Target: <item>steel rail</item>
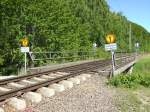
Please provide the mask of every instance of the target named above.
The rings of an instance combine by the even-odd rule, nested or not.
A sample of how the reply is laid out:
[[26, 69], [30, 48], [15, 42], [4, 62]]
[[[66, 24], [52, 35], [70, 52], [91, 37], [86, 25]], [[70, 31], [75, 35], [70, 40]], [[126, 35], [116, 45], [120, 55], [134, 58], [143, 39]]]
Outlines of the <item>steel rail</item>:
[[79, 70], [72, 73], [68, 75], [62, 76], [52, 79], [46, 80], [48, 81], [43, 81], [39, 83], [34, 84], [21, 88], [12, 90], [8, 92], [0, 94], [0, 101], [3, 101], [8, 98], [15, 96], [19, 96], [25, 92], [30, 91], [32, 91], [39, 88], [44, 86], [48, 86], [50, 84], [56, 83], [63, 80], [76, 76], [84, 72], [85, 74], [85, 72], [89, 72], [94, 69], [97, 69], [101, 67], [105, 67], [108, 63], [109, 65], [109, 61], [106, 61], [106, 63], [99, 63], [96, 65], [91, 65], [87, 67], [80, 69]]
[[[81, 68], [79, 66], [87, 65], [88, 64], [92, 64], [93, 62], [86, 62], [88, 63], [84, 63], [80, 64], [67, 67], [64, 67], [52, 70], [42, 72], [36, 73], [31, 74], [27, 75], [20, 76], [11, 78], [0, 80], [0, 86], [4, 85], [11, 82], [16, 82], [21, 80], [28, 79], [35, 77], [38, 77], [42, 75], [47, 74], [54, 72], [61, 71], [66, 71], [68, 69], [75, 69], [75, 66], [77, 68]], [[107, 60], [100, 60], [96, 61], [93, 61], [96, 62], [104, 62], [109, 61]], [[117, 57], [116, 60], [120, 59], [122, 58]], [[127, 58], [127, 56], [122, 56], [125, 57]], [[110, 62], [112, 60], [110, 59], [109, 59]]]
[[[86, 62], [88, 63], [78, 64], [80, 65], [75, 65], [67, 67], [60, 68], [52, 70], [42, 72], [38, 73], [31, 74], [27, 75], [20, 76], [11, 78], [0, 80], [0, 86], [4, 85], [11, 82], [16, 82], [21, 80], [28, 79], [35, 77], [38, 77], [45, 74], [49, 74], [50, 73], [59, 71], [69, 69], [74, 69], [75, 67], [82, 66], [94, 63], [92, 62]], [[109, 60], [100, 60], [98, 61], [93, 61], [96, 62], [104, 62]]]

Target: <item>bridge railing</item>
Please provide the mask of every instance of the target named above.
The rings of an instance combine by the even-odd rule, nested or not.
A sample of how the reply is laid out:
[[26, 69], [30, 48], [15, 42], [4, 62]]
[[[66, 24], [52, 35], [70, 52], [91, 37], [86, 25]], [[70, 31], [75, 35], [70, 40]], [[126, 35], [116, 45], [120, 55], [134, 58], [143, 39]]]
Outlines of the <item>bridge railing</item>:
[[[46, 61], [51, 63], [51, 62], [54, 63], [52, 62], [61, 63], [71, 61], [84, 60], [88, 59], [92, 59], [99, 58], [99, 54], [100, 55], [102, 54], [98, 52], [93, 50], [94, 51], [72, 51], [56, 52], [31, 52], [29, 53], [30, 57], [31, 61], [32, 59], [33, 64], [34, 64], [38, 66], [38, 64], [36, 63], [42, 62], [42, 63]], [[133, 60], [134, 60], [136, 55], [134, 54], [136, 53], [120, 52], [116, 52], [115, 55], [115, 65], [116, 67], [122, 65], [120, 64], [125, 63], [132, 59]]]
[[135, 53], [121, 52], [122, 53], [118, 52], [120, 53], [117, 52], [115, 56], [116, 57], [115, 60], [115, 65], [116, 69], [123, 65], [136, 60], [137, 54]]
[[50, 61], [57, 60], [67, 60], [80, 59], [95, 58], [96, 56], [96, 52], [94, 51], [69, 51], [67, 52], [30, 52], [29, 54], [32, 61], [36, 61], [47, 60], [52, 60]]

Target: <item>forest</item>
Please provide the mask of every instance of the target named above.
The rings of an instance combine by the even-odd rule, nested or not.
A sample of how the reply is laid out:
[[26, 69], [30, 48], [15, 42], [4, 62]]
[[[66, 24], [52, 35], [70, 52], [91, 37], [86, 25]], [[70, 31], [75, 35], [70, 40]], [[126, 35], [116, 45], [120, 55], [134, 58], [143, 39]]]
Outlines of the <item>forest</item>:
[[122, 13], [118, 12], [112, 12], [109, 7], [106, 0], [2, 0], [0, 4], [1, 5], [0, 14], [1, 19], [0, 24], [0, 74], [10, 74], [16, 71], [19, 66], [23, 66], [23, 59], [24, 55], [20, 51], [20, 40], [25, 37], [28, 37], [30, 44], [30, 49], [32, 52], [39, 51], [37, 52], [48, 51], [53, 51], [51, 52], [60, 51], [89, 51], [93, 49], [93, 43], [96, 43], [98, 48], [104, 49], [105, 41], [105, 37], [109, 34], [114, 34], [116, 37], [118, 48], [118, 50], [129, 51], [129, 35], [130, 23], [132, 27], [132, 51], [136, 50], [135, 49], [134, 44], [139, 41], [141, 52], [150, 52], [150, 33], [141, 26], [128, 20]]

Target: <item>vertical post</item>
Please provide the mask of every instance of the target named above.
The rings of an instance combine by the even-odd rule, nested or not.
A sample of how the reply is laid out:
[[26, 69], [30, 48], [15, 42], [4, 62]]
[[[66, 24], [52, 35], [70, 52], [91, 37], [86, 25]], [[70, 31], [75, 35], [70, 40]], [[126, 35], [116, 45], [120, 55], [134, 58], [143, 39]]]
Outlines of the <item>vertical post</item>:
[[136, 46], [136, 52], [135, 59], [137, 59], [138, 50]]
[[96, 50], [97, 44], [95, 42], [93, 45], [93, 54], [95, 56], [93, 56], [95, 60], [96, 56]]
[[131, 52], [132, 48], [132, 27], [130, 22], [129, 29], [129, 49]]
[[132, 65], [129, 69], [129, 74], [131, 75], [133, 71], [133, 67]]
[[27, 73], [26, 68], [26, 51], [25, 54], [25, 75]]
[[115, 60], [114, 55], [114, 51], [111, 51], [112, 55], [112, 76], [114, 76], [115, 68]]

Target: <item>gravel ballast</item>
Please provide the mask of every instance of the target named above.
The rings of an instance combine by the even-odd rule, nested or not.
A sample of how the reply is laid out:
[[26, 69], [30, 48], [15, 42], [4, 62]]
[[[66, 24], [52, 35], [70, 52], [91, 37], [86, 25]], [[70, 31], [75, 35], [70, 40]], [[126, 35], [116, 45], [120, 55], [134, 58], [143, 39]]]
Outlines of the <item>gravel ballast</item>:
[[66, 90], [60, 93], [58, 93], [50, 98], [44, 98], [41, 103], [38, 104], [33, 107], [34, 112], [116, 112], [118, 111], [114, 104], [113, 103], [113, 95], [115, 91], [112, 90], [106, 86], [106, 78], [99, 75], [92, 75], [92, 77], [87, 80], [79, 85], [75, 85], [72, 89]]

